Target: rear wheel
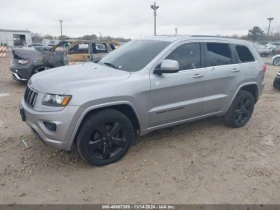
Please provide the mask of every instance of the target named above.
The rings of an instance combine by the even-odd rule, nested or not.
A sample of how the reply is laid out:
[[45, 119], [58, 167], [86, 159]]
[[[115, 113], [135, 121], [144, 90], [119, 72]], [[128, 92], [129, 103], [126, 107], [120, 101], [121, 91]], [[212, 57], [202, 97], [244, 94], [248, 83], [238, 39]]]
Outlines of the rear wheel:
[[280, 66], [280, 57], [276, 57], [273, 61], [273, 64], [277, 66]]
[[81, 128], [77, 136], [77, 149], [82, 158], [92, 165], [101, 166], [113, 163], [119, 160], [126, 154], [130, 147], [133, 140], [133, 127], [129, 119], [123, 114], [116, 110], [108, 109], [99, 112], [91, 116], [83, 123]]
[[250, 92], [241, 90], [236, 97], [228, 111], [222, 118], [223, 122], [227, 125], [234, 128], [238, 128], [244, 126], [250, 119], [252, 115], [254, 110], [255, 100], [253, 96]]

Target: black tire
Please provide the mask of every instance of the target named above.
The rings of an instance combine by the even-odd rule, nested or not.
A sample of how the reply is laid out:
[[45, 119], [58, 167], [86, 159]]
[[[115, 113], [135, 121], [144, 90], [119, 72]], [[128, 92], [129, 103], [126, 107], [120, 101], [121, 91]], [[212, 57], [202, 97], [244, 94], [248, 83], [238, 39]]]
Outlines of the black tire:
[[222, 117], [223, 122], [227, 125], [234, 128], [238, 128], [244, 126], [250, 119], [252, 115], [254, 110], [255, 100], [253, 96], [250, 92], [242, 90], [241, 90], [236, 97], [233, 102], [226, 114]]
[[35, 68], [34, 68], [32, 72], [32, 76], [33, 75], [40, 72], [44, 71], [48, 69], [51, 69], [53, 67], [49, 66], [40, 66]]
[[81, 126], [80, 130], [76, 138], [76, 143], [77, 149], [81, 157], [91, 165], [100, 166], [107, 165], [115, 162], [119, 160], [126, 154], [130, 147], [133, 141], [134, 136], [133, 127], [129, 119], [125, 115], [118, 111], [111, 109], [107, 109], [96, 113], [86, 119]]
[[280, 90], [280, 83], [275, 77], [275, 79], [273, 83], [273, 87], [276, 89]]

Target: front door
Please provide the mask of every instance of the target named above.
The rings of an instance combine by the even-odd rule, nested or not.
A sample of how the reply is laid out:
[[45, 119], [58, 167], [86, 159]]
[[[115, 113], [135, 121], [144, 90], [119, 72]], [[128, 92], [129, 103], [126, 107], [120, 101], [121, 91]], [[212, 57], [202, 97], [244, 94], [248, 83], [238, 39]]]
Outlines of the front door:
[[157, 75], [152, 72], [150, 76], [151, 88], [149, 106], [150, 107], [149, 114], [150, 127], [158, 126], [174, 122], [183, 121], [183, 120], [199, 116], [202, 114], [203, 106], [203, 98], [205, 94], [205, 85], [204, 87], [205, 76], [204, 78], [205, 68], [201, 68], [201, 44], [197, 42], [185, 43], [176, 47], [165, 59], [175, 60], [179, 62], [180, 69], [179, 73]]
[[69, 48], [66, 52], [67, 55], [66, 56], [68, 60], [68, 64], [70, 65], [74, 65], [75, 64], [87, 62], [89, 58], [89, 44], [87, 43], [79, 43]]

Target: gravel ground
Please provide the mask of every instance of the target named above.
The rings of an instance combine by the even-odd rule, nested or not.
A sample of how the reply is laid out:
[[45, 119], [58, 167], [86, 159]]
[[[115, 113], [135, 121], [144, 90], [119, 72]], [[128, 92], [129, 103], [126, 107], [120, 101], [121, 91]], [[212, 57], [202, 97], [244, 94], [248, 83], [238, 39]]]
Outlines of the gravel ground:
[[[269, 65], [271, 62], [269, 58], [265, 58], [268, 67], [265, 79], [266, 84], [264, 92], [260, 100], [257, 104], [252, 118], [245, 127], [238, 129], [229, 128], [223, 125], [218, 118], [211, 118], [153, 132], [143, 137], [137, 138], [138, 142], [120, 162], [104, 167], [93, 167], [83, 162], [76, 152], [69, 152], [57, 151], [44, 145], [34, 137], [29, 128], [21, 120], [18, 109], [18, 105], [24, 93], [25, 85], [14, 81], [9, 70], [10, 55], [6, 58], [0, 58], [0, 203], [33, 204], [60, 203], [68, 204], [97, 203], [111, 203], [115, 204], [134, 203], [171, 203], [175, 204], [190, 203], [213, 203], [217, 204], [226, 203], [239, 203], [244, 204], [259, 203], [279, 203], [280, 191], [280, 149], [279, 110], [280, 92], [272, 88], [273, 80], [279, 68]], [[26, 149], [21, 141], [25, 138], [32, 148]]]

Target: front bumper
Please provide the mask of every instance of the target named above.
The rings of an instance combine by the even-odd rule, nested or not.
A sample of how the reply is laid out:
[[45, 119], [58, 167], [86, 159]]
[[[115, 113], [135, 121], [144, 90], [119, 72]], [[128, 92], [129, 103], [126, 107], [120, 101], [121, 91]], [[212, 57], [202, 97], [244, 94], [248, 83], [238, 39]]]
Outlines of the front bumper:
[[274, 81], [273, 86], [275, 88], [280, 89], [280, 73], [278, 73], [279, 75], [278, 74]]
[[[46, 144], [57, 149], [62, 150], [70, 151], [72, 146], [73, 140], [71, 142], [71, 137], [76, 123], [75, 119], [73, 119], [79, 107], [77, 106], [68, 106], [63, 109], [64, 110], [52, 112], [42, 112], [36, 111], [29, 107], [25, 102], [23, 98], [20, 104], [21, 113], [26, 123], [31, 129], [36, 136]], [[48, 130], [44, 124], [44, 122], [50, 122], [56, 124], [56, 131], [52, 131]]]

